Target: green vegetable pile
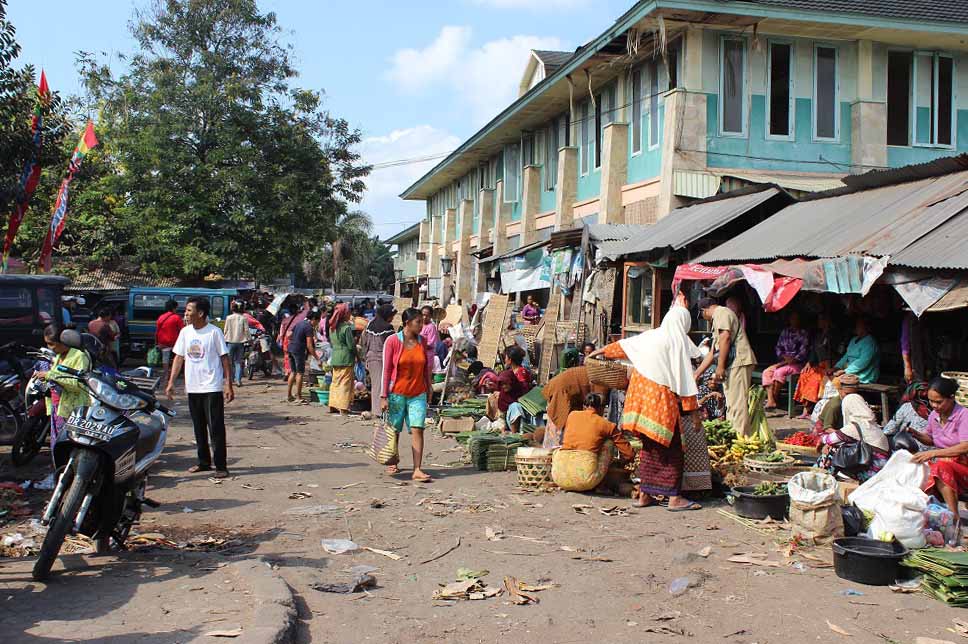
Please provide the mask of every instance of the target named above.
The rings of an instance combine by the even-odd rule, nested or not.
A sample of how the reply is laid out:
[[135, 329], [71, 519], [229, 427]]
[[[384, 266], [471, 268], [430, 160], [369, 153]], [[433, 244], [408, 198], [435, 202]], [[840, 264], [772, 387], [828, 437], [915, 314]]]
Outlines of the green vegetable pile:
[[788, 493], [786, 484], [782, 484], [770, 481], [763, 481], [754, 488], [753, 495], [756, 496], [770, 496], [786, 494]]
[[766, 391], [763, 387], [758, 385], [750, 388], [748, 399], [750, 420], [754, 435], [759, 437], [761, 442], [766, 446], [772, 450], [775, 446], [775, 436], [767, 421], [764, 405], [767, 396]]
[[766, 452], [755, 454], [748, 457], [752, 460], [768, 463], [779, 463], [784, 461], [787, 457], [785, 453], [781, 451], [774, 451], [772, 452]]
[[439, 411], [439, 415], [444, 418], [479, 417], [484, 416], [486, 405], [486, 399], [480, 398], [468, 398], [462, 402], [444, 407]]
[[736, 438], [736, 434], [732, 427], [730, 421], [723, 419], [707, 420], [702, 423], [704, 428], [708, 445], [711, 446], [724, 445], [729, 446]]

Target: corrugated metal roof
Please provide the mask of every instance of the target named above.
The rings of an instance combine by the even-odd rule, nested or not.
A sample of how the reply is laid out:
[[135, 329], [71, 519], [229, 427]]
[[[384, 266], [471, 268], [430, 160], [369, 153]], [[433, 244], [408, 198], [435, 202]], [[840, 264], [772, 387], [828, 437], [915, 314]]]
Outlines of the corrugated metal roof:
[[968, 4], [962, 0], [754, 0], [751, 4], [782, 7], [806, 11], [817, 11], [827, 13], [842, 13], [910, 20], [915, 22], [926, 21], [934, 21], [950, 23], [968, 23]]
[[589, 231], [590, 239], [598, 242], [626, 240], [641, 231], [642, 225], [622, 224], [589, 224]]
[[965, 245], [968, 241], [968, 210], [953, 217], [891, 257], [889, 264], [921, 268], [968, 269], [968, 250]]
[[575, 55], [575, 52], [556, 51], [546, 50], [533, 50], [534, 54], [539, 58], [544, 66], [546, 75], [550, 75], [567, 62], [571, 57]]
[[180, 284], [176, 278], [153, 278], [134, 269], [128, 270], [115, 270], [95, 269], [93, 270], [84, 270], [78, 273], [66, 290], [71, 291], [122, 291], [134, 287], [149, 287], [172, 288]]
[[607, 242], [600, 245], [601, 258], [613, 259], [623, 256], [638, 254], [669, 247], [677, 250], [722, 226], [781, 193], [779, 189], [772, 187], [728, 198], [716, 198], [673, 210], [666, 216], [653, 225], [637, 227], [638, 231], [625, 241]]
[[773, 184], [787, 189], [805, 192], [813, 192], [824, 191], [844, 187], [844, 182], [838, 177], [832, 177], [803, 175], [776, 174], [736, 171], [718, 171], [714, 173], [720, 177], [731, 177], [758, 184]]
[[878, 256], [894, 256], [968, 207], [968, 170], [937, 177], [821, 198], [816, 197], [793, 204], [756, 226], [696, 259], [699, 263], [758, 260], [789, 257], [836, 257], [851, 254]]

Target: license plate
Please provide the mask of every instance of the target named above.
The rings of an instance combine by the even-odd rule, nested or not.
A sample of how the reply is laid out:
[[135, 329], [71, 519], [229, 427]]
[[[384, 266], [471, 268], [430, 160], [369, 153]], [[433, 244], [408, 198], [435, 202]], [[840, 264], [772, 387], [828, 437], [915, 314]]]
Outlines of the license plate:
[[107, 425], [86, 419], [77, 417], [71, 417], [68, 421], [68, 427], [78, 433], [96, 438], [100, 440], [107, 441], [112, 438], [112, 434]]

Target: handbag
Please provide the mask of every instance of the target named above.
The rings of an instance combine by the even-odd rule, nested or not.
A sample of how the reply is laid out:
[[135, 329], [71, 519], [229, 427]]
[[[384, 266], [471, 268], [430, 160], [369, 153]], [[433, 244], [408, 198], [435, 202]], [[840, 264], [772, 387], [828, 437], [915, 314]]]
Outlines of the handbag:
[[157, 346], [153, 346], [148, 352], [146, 358], [146, 364], [150, 367], [158, 367], [162, 366], [163, 362], [162, 352]]
[[389, 466], [399, 464], [398, 441], [398, 435], [396, 431], [388, 421], [387, 415], [385, 414], [381, 423], [374, 428], [370, 447], [367, 451], [367, 455], [379, 464]]
[[[873, 452], [871, 447], [861, 437], [861, 440], [843, 444], [831, 455], [831, 465], [837, 471], [842, 471], [846, 473], [854, 473], [868, 469], [873, 461]], [[857, 427], [859, 437], [862, 436], [860, 429], [855, 423], [851, 423]]]

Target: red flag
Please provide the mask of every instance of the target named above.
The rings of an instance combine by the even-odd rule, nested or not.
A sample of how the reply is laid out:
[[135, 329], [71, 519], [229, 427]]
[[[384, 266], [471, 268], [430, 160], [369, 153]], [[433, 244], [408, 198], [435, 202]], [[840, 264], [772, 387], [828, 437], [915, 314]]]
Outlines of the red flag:
[[29, 202], [38, 184], [41, 173], [39, 158], [42, 147], [42, 131], [43, 111], [50, 102], [50, 94], [45, 74], [42, 70], [37, 91], [37, 97], [31, 122], [31, 128], [33, 144], [31, 155], [22, 173], [15, 198], [14, 209], [9, 219], [2, 254], [2, 273], [7, 270], [10, 249], [29, 206]]
[[69, 165], [68, 175], [62, 182], [54, 206], [51, 222], [45, 238], [39, 261], [40, 269], [44, 272], [50, 272], [51, 266], [53, 249], [56, 245], [65, 227], [68, 204], [69, 186], [79, 168], [84, 157], [98, 142], [93, 127], [93, 123], [89, 121], [81, 138], [72, 155]]

